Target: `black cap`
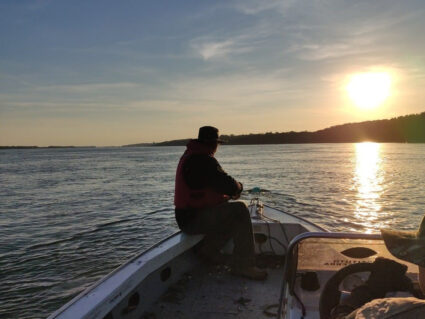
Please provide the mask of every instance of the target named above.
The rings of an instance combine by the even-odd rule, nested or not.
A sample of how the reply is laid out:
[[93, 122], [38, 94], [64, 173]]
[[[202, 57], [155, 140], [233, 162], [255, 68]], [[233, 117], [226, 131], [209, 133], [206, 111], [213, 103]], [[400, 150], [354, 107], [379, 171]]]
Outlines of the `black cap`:
[[219, 131], [217, 128], [210, 126], [204, 126], [199, 129], [198, 138], [199, 141], [202, 142], [212, 142], [223, 143], [223, 141], [219, 139]]

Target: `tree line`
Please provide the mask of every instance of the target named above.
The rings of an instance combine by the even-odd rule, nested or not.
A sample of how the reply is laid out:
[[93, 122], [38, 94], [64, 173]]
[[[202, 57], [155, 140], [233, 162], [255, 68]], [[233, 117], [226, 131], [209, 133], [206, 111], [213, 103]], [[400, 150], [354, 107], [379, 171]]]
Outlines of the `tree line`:
[[[334, 126], [313, 132], [304, 131], [300, 132], [289, 132], [277, 133], [270, 132], [259, 134], [231, 135], [221, 135], [220, 138], [224, 140], [229, 145], [277, 144], [306, 143], [354, 143], [367, 141], [385, 143], [425, 143], [425, 112], [403, 116], [390, 119], [368, 121], [356, 123], [350, 123]], [[150, 144], [156, 146], [185, 146], [190, 139], [180, 139]]]

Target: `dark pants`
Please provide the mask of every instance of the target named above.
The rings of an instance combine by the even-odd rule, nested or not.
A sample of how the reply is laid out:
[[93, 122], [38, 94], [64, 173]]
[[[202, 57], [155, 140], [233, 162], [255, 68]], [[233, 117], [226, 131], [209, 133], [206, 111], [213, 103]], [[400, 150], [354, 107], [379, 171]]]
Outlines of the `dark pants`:
[[253, 233], [251, 220], [248, 208], [243, 202], [226, 202], [217, 206], [195, 211], [183, 223], [179, 223], [179, 219], [176, 212], [177, 221], [181, 230], [189, 234], [205, 234], [204, 243], [202, 249], [203, 253], [212, 254], [218, 254], [220, 250], [231, 237], [234, 243], [233, 262], [236, 266], [252, 266], [255, 262]]

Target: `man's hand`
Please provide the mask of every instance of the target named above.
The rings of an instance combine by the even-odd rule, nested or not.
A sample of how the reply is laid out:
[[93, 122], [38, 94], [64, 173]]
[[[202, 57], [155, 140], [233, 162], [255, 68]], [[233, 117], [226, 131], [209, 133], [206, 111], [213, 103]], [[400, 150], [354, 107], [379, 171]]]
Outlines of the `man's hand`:
[[240, 198], [240, 193], [231, 197], [233, 200], [236, 200]]
[[240, 198], [241, 193], [243, 190], [243, 184], [239, 182], [237, 182], [239, 185], [239, 193], [235, 195], [234, 194], [231, 198], [234, 200], [236, 200]]

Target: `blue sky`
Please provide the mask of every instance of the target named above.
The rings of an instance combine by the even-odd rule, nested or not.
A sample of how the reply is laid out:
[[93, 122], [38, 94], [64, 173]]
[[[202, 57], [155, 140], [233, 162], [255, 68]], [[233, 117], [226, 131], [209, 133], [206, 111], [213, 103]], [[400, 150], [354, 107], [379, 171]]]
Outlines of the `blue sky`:
[[[424, 111], [425, 63], [425, 1], [341, 1], [324, 0], [294, 1], [251, 0], [201, 1], [10, 1], [0, 0], [0, 145], [119, 145], [196, 136], [199, 125], [216, 125], [223, 134], [315, 130], [342, 123], [385, 118]], [[355, 107], [343, 89], [350, 75], [375, 70], [389, 72], [392, 77], [391, 96], [376, 109], [366, 111]]]

